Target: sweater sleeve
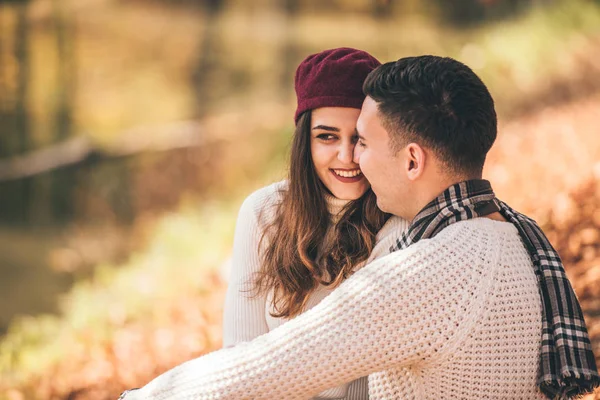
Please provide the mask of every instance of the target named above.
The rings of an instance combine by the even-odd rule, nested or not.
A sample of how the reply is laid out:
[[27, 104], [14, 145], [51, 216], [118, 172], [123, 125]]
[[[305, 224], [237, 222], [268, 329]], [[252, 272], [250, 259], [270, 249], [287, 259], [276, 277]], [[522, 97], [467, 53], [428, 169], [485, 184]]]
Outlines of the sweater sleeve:
[[230, 347], [242, 342], [249, 341], [269, 331], [265, 318], [266, 296], [255, 296], [252, 291], [254, 274], [258, 272], [260, 267], [259, 244], [262, 232], [258, 222], [257, 213], [260, 208], [260, 192], [256, 192], [247, 198], [241, 206], [236, 225], [233, 248], [230, 277], [225, 299], [223, 321], [223, 348]]
[[446, 348], [457, 348], [481, 313], [484, 294], [491, 286], [491, 277], [499, 254], [484, 254], [486, 246], [478, 246], [475, 239], [465, 238], [457, 243], [434, 243], [435, 239], [421, 241], [406, 250], [393, 253], [364, 267], [348, 279], [318, 305], [269, 333], [235, 347], [218, 351], [187, 362], [161, 375], [126, 399], [237, 399], [242, 398], [265, 399], [279, 398], [306, 399], [327, 388], [385, 369], [407, 366], [441, 356]]

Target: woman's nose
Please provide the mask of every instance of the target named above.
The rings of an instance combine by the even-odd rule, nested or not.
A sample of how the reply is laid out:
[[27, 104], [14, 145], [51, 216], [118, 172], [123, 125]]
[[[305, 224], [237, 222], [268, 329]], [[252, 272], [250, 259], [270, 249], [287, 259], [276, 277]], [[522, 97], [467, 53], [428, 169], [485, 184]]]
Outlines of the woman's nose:
[[345, 144], [340, 146], [340, 148], [338, 152], [338, 159], [342, 162], [346, 164], [349, 164], [353, 163], [354, 145], [353, 143], [348, 143], [350, 144]]

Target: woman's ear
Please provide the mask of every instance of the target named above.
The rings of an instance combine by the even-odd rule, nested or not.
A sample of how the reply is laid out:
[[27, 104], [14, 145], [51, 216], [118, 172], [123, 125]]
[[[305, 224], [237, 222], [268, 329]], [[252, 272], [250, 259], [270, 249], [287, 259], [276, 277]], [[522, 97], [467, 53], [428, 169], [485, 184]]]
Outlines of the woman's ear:
[[425, 166], [426, 160], [426, 154], [422, 147], [415, 143], [411, 143], [406, 146], [404, 150], [406, 154], [406, 161], [405, 166], [408, 179], [413, 180], [413, 181], [419, 178], [423, 174]]

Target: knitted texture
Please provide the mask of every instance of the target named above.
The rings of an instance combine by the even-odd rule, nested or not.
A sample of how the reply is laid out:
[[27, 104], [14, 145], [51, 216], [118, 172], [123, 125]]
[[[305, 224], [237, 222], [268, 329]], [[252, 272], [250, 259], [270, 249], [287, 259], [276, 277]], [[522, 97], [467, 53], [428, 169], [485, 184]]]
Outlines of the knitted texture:
[[365, 98], [362, 89], [362, 85], [368, 74], [381, 64], [378, 60], [366, 52], [350, 48], [338, 48], [327, 50], [308, 56], [297, 68], [295, 78], [295, 89], [297, 97], [297, 108], [295, 114], [296, 123], [301, 115], [305, 111], [322, 107], [348, 107], [360, 109]]
[[541, 339], [541, 303], [537, 282], [529, 256], [513, 224], [480, 218], [452, 224], [432, 239], [424, 239], [410, 247], [379, 259], [361, 268], [315, 307], [268, 333], [234, 347], [217, 351], [183, 364], [161, 375], [126, 399], [306, 399], [326, 389], [370, 374], [369, 397], [373, 399], [544, 399], [535, 385]]
[[[282, 181], [258, 190], [249, 196], [241, 206], [236, 226], [234, 241], [234, 253], [232, 257], [232, 268], [225, 303], [223, 329], [223, 347], [230, 347], [242, 342], [249, 341], [284, 324], [289, 319], [272, 317], [269, 313], [273, 311], [271, 306], [272, 292], [267, 296], [252, 297], [247, 294], [252, 288], [252, 277], [261, 267], [258, 245], [264, 229], [274, 218], [277, 204], [281, 201], [281, 191], [286, 189], [287, 181]], [[397, 217], [391, 217], [377, 235], [375, 248], [369, 257], [369, 261], [388, 254], [388, 249], [399, 235], [408, 227], [407, 221]], [[350, 383], [326, 390], [318, 395], [318, 399], [331, 399], [362, 400], [368, 396], [368, 379], [364, 377]], [[332, 221], [336, 221], [339, 214], [348, 201], [338, 199], [330, 195], [325, 196]], [[311, 293], [307, 302], [307, 309], [314, 307], [333, 290], [320, 284], [315, 291]], [[355, 270], [359, 269], [364, 263], [356, 266]]]
[[496, 198], [489, 181], [477, 179], [456, 183], [448, 188], [429, 203], [416, 215], [407, 231], [397, 242], [398, 249], [405, 248], [422, 239], [430, 238], [454, 222], [499, 213], [516, 227], [533, 263], [533, 268], [538, 280], [542, 303], [542, 343], [538, 381], [541, 390], [547, 397], [559, 399], [576, 398], [591, 392], [600, 385], [600, 379], [585, 322], [578, 300], [565, 272], [559, 255], [535, 221], [511, 208], [505, 203]]

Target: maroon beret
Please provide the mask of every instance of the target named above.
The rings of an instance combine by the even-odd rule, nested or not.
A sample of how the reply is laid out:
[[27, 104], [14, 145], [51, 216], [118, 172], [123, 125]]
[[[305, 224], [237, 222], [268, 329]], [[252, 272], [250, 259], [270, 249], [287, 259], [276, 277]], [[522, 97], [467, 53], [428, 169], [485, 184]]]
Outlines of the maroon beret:
[[360, 109], [365, 97], [362, 90], [363, 83], [369, 73], [381, 64], [378, 60], [366, 52], [350, 48], [336, 48], [308, 56], [298, 67], [295, 76], [295, 89], [298, 101], [295, 117], [296, 124], [302, 112], [322, 107], [348, 107]]

